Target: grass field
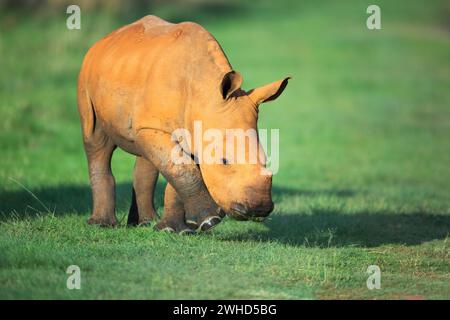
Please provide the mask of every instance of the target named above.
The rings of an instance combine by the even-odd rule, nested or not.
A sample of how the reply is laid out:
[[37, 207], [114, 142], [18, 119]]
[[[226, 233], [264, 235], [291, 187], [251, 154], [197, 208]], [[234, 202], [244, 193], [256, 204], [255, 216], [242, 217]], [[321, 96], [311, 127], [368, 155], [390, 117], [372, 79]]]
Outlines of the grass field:
[[[269, 299], [450, 299], [450, 7], [447, 1], [378, 1], [382, 14], [382, 30], [370, 31], [366, 28], [366, 1], [295, 1], [276, 1], [251, 3], [222, 2], [207, 6], [201, 1], [180, 5], [153, 6], [147, 10], [116, 15], [98, 10], [82, 11], [82, 29], [70, 31], [65, 28], [65, 9], [60, 13], [3, 11], [0, 19], [0, 298], [42, 299], [169, 298], [208, 299], [232, 298]], [[133, 157], [121, 151], [115, 153], [113, 167], [117, 183], [119, 228], [104, 229], [86, 225], [92, 203], [76, 105], [76, 78], [84, 54], [94, 42], [117, 27], [150, 13], [175, 21], [190, 20], [199, 22], [214, 34], [226, 52], [234, 68], [243, 74], [245, 90], [290, 75], [294, 78], [277, 102], [262, 106], [260, 128], [280, 128], [280, 170], [274, 178], [273, 195], [276, 207], [269, 219], [261, 224], [227, 219], [210, 233], [189, 237], [155, 232], [150, 228], [125, 228], [130, 199]], [[81, 267], [81, 290], [68, 290], [66, 269], [70, 264]], [[381, 269], [381, 290], [367, 290], [368, 265], [378, 265]], [[160, 180], [157, 204], [161, 214], [164, 183]]]

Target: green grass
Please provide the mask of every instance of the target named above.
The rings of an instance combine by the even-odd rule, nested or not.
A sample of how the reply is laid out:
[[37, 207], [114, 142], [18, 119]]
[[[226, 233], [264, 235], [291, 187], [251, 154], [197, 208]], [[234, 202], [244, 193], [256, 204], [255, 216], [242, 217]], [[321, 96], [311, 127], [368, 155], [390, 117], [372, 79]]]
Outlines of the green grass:
[[[405, 298], [450, 299], [450, 58], [450, 6], [444, 1], [377, 1], [382, 11], [382, 31], [368, 31], [365, 25], [367, 3], [358, 1], [286, 2], [264, 1], [250, 6], [233, 2], [214, 13], [211, 6], [194, 5], [154, 7], [149, 11], [116, 16], [99, 11], [82, 11], [82, 31], [70, 31], [65, 28], [65, 14], [3, 12], [0, 17], [0, 213], [0, 298], [86, 299], [117, 298], [186, 298], [207, 299], [230, 298], [293, 299], [336, 298]], [[155, 13], [172, 20], [194, 20], [201, 23], [213, 33], [222, 45], [235, 69], [244, 75], [246, 89], [290, 75], [294, 78], [277, 102], [262, 106], [260, 127], [280, 129], [280, 170], [274, 178], [273, 196], [277, 208], [264, 224], [226, 220], [210, 233], [189, 237], [154, 232], [151, 228], [125, 228], [125, 221], [130, 199], [133, 157], [118, 151], [112, 162], [117, 183], [119, 228], [103, 229], [86, 225], [91, 206], [87, 170], [76, 107], [76, 79], [83, 55], [94, 42], [112, 30], [147, 13]], [[66, 289], [66, 268], [73, 264], [81, 267], [82, 290]], [[368, 265], [378, 265], [382, 270], [381, 290], [367, 290]], [[162, 181], [157, 199], [158, 211], [162, 212]]]

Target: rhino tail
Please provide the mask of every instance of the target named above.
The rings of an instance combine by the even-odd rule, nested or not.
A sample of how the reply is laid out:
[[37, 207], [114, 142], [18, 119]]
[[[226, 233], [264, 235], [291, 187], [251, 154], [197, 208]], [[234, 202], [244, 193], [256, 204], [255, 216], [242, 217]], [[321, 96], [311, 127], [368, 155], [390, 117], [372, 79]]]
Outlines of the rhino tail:
[[78, 101], [78, 109], [81, 121], [82, 130], [83, 138], [85, 142], [89, 140], [92, 136], [94, 132], [96, 124], [96, 116], [93, 103], [87, 91], [84, 87], [80, 85], [78, 89], [78, 95], [77, 99]]

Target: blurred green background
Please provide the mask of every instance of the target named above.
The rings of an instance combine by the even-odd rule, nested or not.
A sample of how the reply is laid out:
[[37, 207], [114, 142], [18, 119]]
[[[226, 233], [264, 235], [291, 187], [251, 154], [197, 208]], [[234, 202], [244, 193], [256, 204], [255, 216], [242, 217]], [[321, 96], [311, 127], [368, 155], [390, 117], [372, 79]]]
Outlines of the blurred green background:
[[[407, 299], [450, 298], [449, 234], [450, 222], [450, 8], [448, 1], [214, 1], [194, 0], [146, 1], [6, 0], [0, 5], [0, 298], [190, 298], [205, 299], [228, 298], [294, 299], [303, 298], [372, 298]], [[123, 225], [115, 229], [99, 229], [85, 224], [91, 208], [90, 189], [76, 105], [76, 80], [83, 57], [89, 47], [106, 34], [147, 14], [154, 14], [172, 22], [190, 20], [201, 24], [218, 39], [234, 68], [244, 75], [244, 90], [291, 75], [293, 79], [282, 96], [276, 102], [262, 106], [260, 128], [280, 128], [280, 170], [274, 178], [273, 194], [276, 207], [269, 220], [261, 224], [226, 220], [211, 233], [190, 237], [157, 233], [148, 228], [124, 228], [130, 199], [133, 158], [120, 150], [114, 154], [113, 169], [117, 183], [118, 217]], [[80, 265], [82, 273], [82, 290], [66, 289], [66, 268], [72, 264]], [[382, 290], [368, 290], [366, 268], [374, 263], [382, 269]], [[368, 30], [366, 9], [372, 3], [381, 7], [382, 30]], [[66, 8], [70, 3], [81, 6], [81, 30], [68, 30]], [[161, 180], [157, 199], [158, 211], [162, 213], [162, 191], [165, 185]]]

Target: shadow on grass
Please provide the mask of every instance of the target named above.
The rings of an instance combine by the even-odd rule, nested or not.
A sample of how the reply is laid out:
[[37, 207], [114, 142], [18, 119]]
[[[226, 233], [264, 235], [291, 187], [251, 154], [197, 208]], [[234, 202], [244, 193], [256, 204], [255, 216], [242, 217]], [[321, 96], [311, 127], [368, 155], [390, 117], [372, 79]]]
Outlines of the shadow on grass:
[[[23, 189], [15, 191], [8, 191], [0, 190], [0, 211], [3, 219], [13, 216], [23, 218], [35, 215], [38, 212], [44, 213], [48, 211], [54, 212], [55, 216], [62, 216], [68, 214], [75, 214], [86, 215], [90, 213], [92, 208], [91, 191], [89, 185], [62, 185], [29, 190], [33, 193]], [[128, 183], [118, 183], [116, 186], [116, 211], [128, 211], [131, 199], [132, 182]], [[165, 184], [159, 178], [155, 198], [155, 203], [156, 207], [163, 207], [163, 195]]]
[[396, 244], [415, 245], [432, 240], [443, 239], [450, 235], [450, 218], [446, 215], [430, 214], [423, 212], [400, 214], [393, 212], [363, 212], [352, 214], [346, 214], [336, 211], [314, 210], [311, 214], [291, 213], [274, 214], [265, 223], [268, 229], [264, 231], [249, 231], [226, 236], [221, 239], [229, 241], [275, 241], [294, 246], [329, 247], [357, 246], [368, 247], [374, 247], [386, 244]]
[[[238, 231], [228, 234], [220, 235], [221, 239], [227, 241], [275, 241], [295, 246], [333, 247], [352, 246], [374, 247], [384, 244], [399, 244], [414, 245], [437, 239], [443, 239], [449, 235], [450, 225], [450, 217], [446, 215], [431, 214], [426, 212], [413, 212], [406, 214], [400, 214], [393, 212], [380, 212], [368, 211], [351, 214], [346, 214], [339, 211], [313, 209], [312, 213], [308, 214], [296, 212], [273, 213], [265, 223], [267, 230], [253, 230]], [[34, 215], [36, 211], [45, 212], [41, 202], [58, 216], [69, 214], [88, 215], [91, 209], [91, 194], [89, 186], [76, 186], [68, 185], [31, 190], [39, 201], [33, 198], [27, 190], [0, 191], [0, 211], [3, 220], [14, 216], [19, 219]], [[273, 192], [274, 199], [288, 196], [304, 196], [310, 198], [324, 196], [348, 198], [355, 195], [355, 191], [349, 190], [299, 190], [275, 186]], [[117, 210], [121, 212], [119, 218], [128, 211], [131, 195], [131, 183], [119, 183], [116, 188], [117, 200]], [[158, 181], [155, 203], [157, 208], [161, 208], [163, 204], [163, 194], [165, 183]]]
[[[366, 211], [349, 214], [336, 210], [313, 209], [311, 213], [291, 212], [273, 213], [264, 223], [268, 230], [249, 231], [230, 235], [221, 238], [230, 241], [274, 241], [296, 246], [333, 247], [352, 246], [373, 247], [385, 244], [397, 244], [414, 245], [433, 240], [447, 238], [450, 234], [450, 219], [448, 215], [432, 214], [421, 211], [400, 214], [395, 212], [377, 211]], [[357, 192], [353, 190], [300, 190], [282, 187], [274, 186], [273, 191], [274, 199], [289, 196], [300, 196], [309, 198], [322, 197], [328, 197], [349, 198], [355, 196]]]

